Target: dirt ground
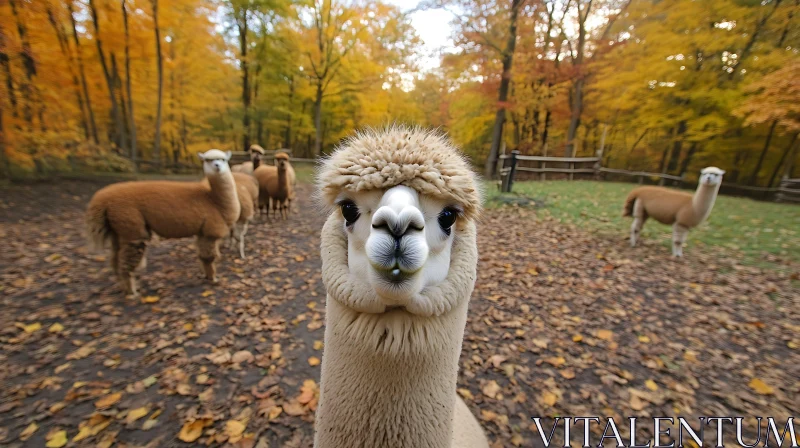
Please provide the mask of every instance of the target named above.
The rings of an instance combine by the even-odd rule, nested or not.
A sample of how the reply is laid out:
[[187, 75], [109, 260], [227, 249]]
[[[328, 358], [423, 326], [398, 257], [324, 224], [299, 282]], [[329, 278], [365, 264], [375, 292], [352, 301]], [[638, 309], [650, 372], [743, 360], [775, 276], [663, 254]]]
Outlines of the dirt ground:
[[[310, 186], [302, 184], [296, 213], [287, 221], [257, 222], [247, 236], [247, 258], [240, 261], [232, 250], [223, 251], [220, 286], [206, 285], [191, 240], [157, 241], [150, 247], [140, 300], [123, 299], [103, 255], [87, 253], [83, 236], [83, 209], [99, 183], [64, 181], [53, 183], [0, 188], [0, 310], [0, 445], [13, 447], [74, 446], [164, 447], [197, 445], [254, 447], [311, 447], [322, 350], [325, 291], [320, 279], [318, 246], [323, 217], [312, 206]], [[800, 411], [800, 292], [797, 266], [786, 264], [783, 271], [742, 266], [722, 252], [699, 253], [689, 246], [686, 259], [675, 262], [661, 245], [647, 244], [631, 250], [623, 239], [606, 240], [536, 217], [535, 210], [509, 207], [490, 211], [481, 221], [479, 278], [472, 300], [462, 354], [458, 389], [497, 447], [542, 445], [530, 417], [605, 416], [621, 420], [631, 416], [771, 416], [783, 422]]]

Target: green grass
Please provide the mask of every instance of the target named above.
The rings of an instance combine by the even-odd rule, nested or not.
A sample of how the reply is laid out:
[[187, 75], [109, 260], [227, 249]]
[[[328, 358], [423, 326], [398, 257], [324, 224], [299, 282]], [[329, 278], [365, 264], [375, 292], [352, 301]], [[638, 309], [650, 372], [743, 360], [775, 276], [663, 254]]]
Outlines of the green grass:
[[[689, 247], [713, 246], [741, 254], [743, 262], [752, 265], [764, 265], [764, 254], [768, 253], [791, 259], [796, 262], [800, 261], [800, 207], [794, 205], [755, 201], [750, 199], [725, 196], [720, 196], [708, 221], [692, 231], [689, 236]], [[515, 182], [512, 194], [499, 193], [495, 184], [487, 184], [487, 206], [494, 207], [506, 203], [529, 199], [534, 200], [541, 216], [551, 216], [558, 221], [573, 224], [582, 228], [616, 238], [623, 238], [629, 235], [631, 220], [621, 216], [623, 203], [629, 191], [637, 186], [633, 184], [584, 181], [546, 181], [542, 182]], [[643, 231], [643, 238], [660, 241], [665, 248], [671, 247], [671, 228], [649, 219]]]

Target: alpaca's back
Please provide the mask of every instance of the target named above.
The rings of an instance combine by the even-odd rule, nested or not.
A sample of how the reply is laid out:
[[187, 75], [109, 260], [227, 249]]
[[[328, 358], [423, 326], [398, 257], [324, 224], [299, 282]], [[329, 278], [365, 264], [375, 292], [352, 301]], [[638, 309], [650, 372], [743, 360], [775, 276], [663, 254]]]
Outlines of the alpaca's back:
[[233, 173], [234, 179], [237, 185], [242, 185], [246, 190], [252, 199], [257, 201], [259, 194], [259, 185], [257, 179], [253, 176], [248, 174], [240, 173]]
[[241, 164], [231, 166], [231, 171], [236, 173], [253, 174], [254, 170], [253, 162], [249, 161]]
[[197, 182], [153, 181], [140, 181], [113, 184], [98, 191], [90, 202], [89, 213], [103, 212], [108, 226], [120, 239], [129, 241], [148, 238], [150, 231], [164, 238], [184, 238], [202, 234], [210, 237], [223, 238], [227, 233], [228, 227], [220, 211], [213, 203], [210, 186]]
[[649, 186], [645, 186], [634, 189], [628, 196], [628, 202], [638, 199], [641, 203], [644, 211], [648, 217], [652, 218], [664, 224], [672, 225], [676, 220], [678, 212], [686, 206], [691, 207], [692, 195], [686, 192], [676, 190], [662, 187]]

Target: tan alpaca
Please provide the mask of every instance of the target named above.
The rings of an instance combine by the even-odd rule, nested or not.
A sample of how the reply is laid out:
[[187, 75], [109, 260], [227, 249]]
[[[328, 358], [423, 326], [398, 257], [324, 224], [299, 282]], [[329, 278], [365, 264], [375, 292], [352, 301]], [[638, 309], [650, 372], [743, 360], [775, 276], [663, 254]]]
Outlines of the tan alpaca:
[[459, 151], [441, 134], [394, 126], [386, 131], [368, 131], [346, 141], [321, 167], [318, 180], [321, 197], [331, 211], [321, 233], [322, 278], [327, 291], [325, 341], [322, 359], [319, 406], [315, 417], [315, 448], [489, 448], [480, 424], [456, 393], [458, 367], [470, 299], [477, 274], [477, 217], [482, 209], [477, 180]]
[[254, 172], [254, 177], [258, 180], [259, 186], [259, 209], [265, 208], [268, 216], [270, 203], [274, 213], [280, 212], [282, 218], [287, 220], [288, 214], [288, 208], [287, 204], [294, 195], [293, 188], [288, 171], [290, 166], [289, 157], [286, 153], [280, 152], [275, 155], [275, 166], [263, 165], [257, 168]]
[[146, 265], [145, 256], [147, 245], [153, 233], [163, 238], [184, 238], [196, 236], [199, 257], [202, 262], [207, 280], [217, 283], [215, 261], [219, 256], [219, 241], [228, 235], [230, 229], [239, 217], [240, 207], [235, 182], [229, 167], [230, 152], [224, 153], [218, 149], [198, 154], [202, 160], [207, 182], [144, 181], [119, 183], [108, 186], [95, 193], [87, 208], [86, 219], [87, 230], [90, 246], [101, 250], [109, 239], [111, 244], [110, 262], [126, 293], [137, 295], [136, 273]]
[[265, 155], [265, 150], [260, 146], [256, 144], [252, 144], [249, 150], [251, 161], [245, 162], [241, 164], [233, 165], [230, 171], [235, 172], [249, 174], [253, 174], [254, 170], [260, 166], [261, 162], [261, 156]]
[[[258, 204], [258, 184], [255, 178], [251, 175], [234, 171], [233, 176], [236, 183], [237, 195], [240, 205], [240, 213], [236, 223], [230, 228], [229, 238], [226, 239], [225, 245], [226, 249], [233, 241], [238, 249], [240, 258], [245, 258], [244, 251], [244, 238], [247, 232], [249, 224], [253, 220]], [[204, 178], [203, 183], [208, 185], [208, 180]]]
[[707, 167], [702, 170], [697, 189], [694, 195], [684, 192], [661, 187], [640, 187], [633, 190], [627, 197], [622, 216], [632, 216], [634, 220], [631, 226], [630, 242], [631, 246], [635, 246], [638, 240], [645, 221], [651, 217], [661, 223], [673, 226], [673, 256], [682, 257], [683, 249], [689, 230], [704, 222], [710, 214], [718, 194], [724, 171], [715, 167]]
[[244, 238], [247, 232], [249, 224], [254, 218], [258, 205], [259, 189], [257, 180], [252, 175], [241, 173], [233, 173], [237, 186], [237, 190], [241, 208], [240, 216], [236, 223], [232, 229], [231, 236], [238, 244], [240, 258], [245, 258], [244, 247]]

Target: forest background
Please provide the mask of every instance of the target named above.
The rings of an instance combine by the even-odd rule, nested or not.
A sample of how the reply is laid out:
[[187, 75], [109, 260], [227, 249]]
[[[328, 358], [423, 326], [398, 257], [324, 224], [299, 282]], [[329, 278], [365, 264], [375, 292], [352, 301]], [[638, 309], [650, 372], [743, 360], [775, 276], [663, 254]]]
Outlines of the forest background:
[[[498, 152], [515, 149], [526, 155], [593, 156], [601, 152], [604, 166], [695, 177], [702, 166], [715, 165], [728, 170], [727, 181], [747, 185], [774, 186], [783, 175], [798, 176], [800, 117], [800, 0], [425, 0], [410, 7], [398, 3], [340, 0], [1, 0], [0, 5], [0, 176], [48, 175], [74, 168], [76, 159], [95, 170], [129, 171], [144, 159], [158, 169], [195, 162], [195, 153], [213, 147], [240, 151], [256, 142], [267, 149], [290, 148], [296, 157], [317, 157], [331, 151], [340, 140], [360, 128], [398, 122], [442, 128], [462, 147], [481, 172], [493, 173]], [[451, 45], [425, 55], [423, 38], [411, 23], [415, 13], [441, 11], [449, 19]]]

